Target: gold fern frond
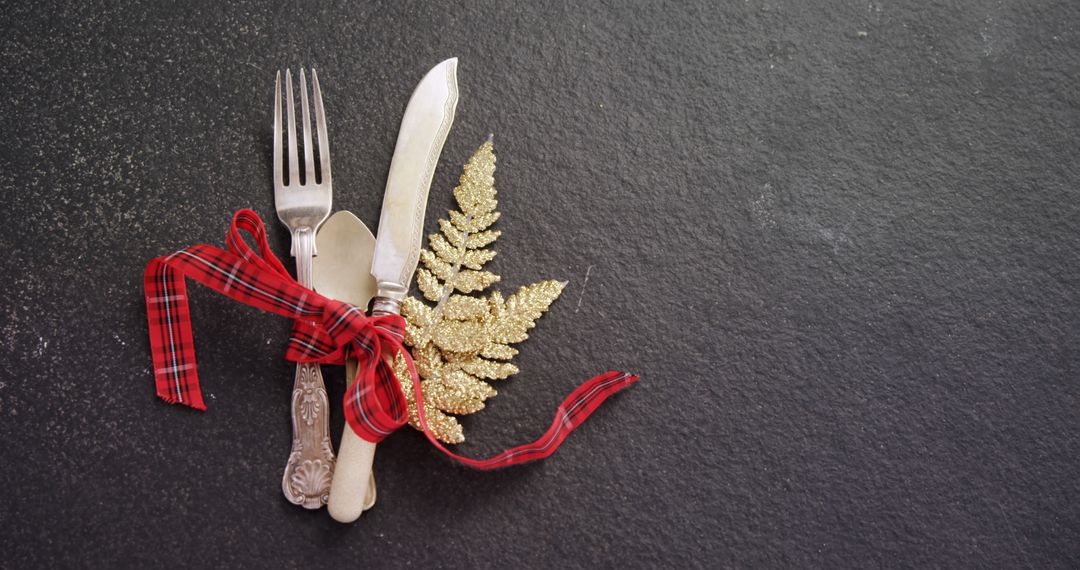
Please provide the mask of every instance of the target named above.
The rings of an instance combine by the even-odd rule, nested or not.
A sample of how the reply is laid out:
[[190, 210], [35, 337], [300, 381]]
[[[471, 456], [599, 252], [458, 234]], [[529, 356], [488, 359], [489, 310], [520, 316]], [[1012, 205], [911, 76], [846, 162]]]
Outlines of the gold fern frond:
[[422, 250], [420, 254], [420, 260], [432, 274], [440, 280], [446, 282], [454, 276], [454, 266], [452, 262], [445, 261], [435, 254], [427, 250]]
[[436, 408], [447, 413], [460, 414], [472, 414], [484, 407], [484, 401], [490, 397], [496, 395], [496, 391], [487, 383], [462, 370], [453, 370], [442, 374], [437, 378], [425, 382], [430, 392], [432, 401]]
[[488, 303], [483, 299], [454, 294], [450, 296], [443, 305], [442, 310], [442, 316], [447, 319], [462, 320], [473, 320], [481, 318], [488, 313]]
[[535, 326], [535, 322], [560, 294], [566, 283], [553, 280], [548, 280], [522, 287], [502, 303], [491, 308], [497, 318], [493, 319], [488, 331], [490, 342], [506, 344], [522, 342], [528, 338], [527, 331]]
[[506, 344], [491, 342], [485, 348], [481, 350], [480, 355], [482, 357], [491, 359], [508, 360], [512, 358], [518, 354], [518, 351]]
[[[406, 321], [406, 344], [411, 347], [425, 402], [425, 416], [436, 437], [445, 443], [459, 443], [464, 440], [463, 428], [454, 416], [475, 413], [484, 407], [486, 400], [498, 394], [487, 382], [504, 379], [519, 371], [510, 361], [519, 352], [509, 345], [528, 339], [527, 332], [561, 293], [565, 283], [547, 280], [523, 287], [506, 299], [496, 290], [485, 298], [468, 295], [486, 289], [501, 279], [498, 275], [483, 268], [497, 255], [489, 247], [502, 233], [489, 228], [499, 219], [494, 181], [495, 159], [492, 141], [487, 141], [477, 150], [465, 165], [457, 187], [452, 191], [459, 209], [449, 212], [449, 219], [439, 219], [440, 233], [429, 235], [430, 250], [421, 251], [417, 280], [418, 289], [431, 305], [416, 297], [409, 297], [402, 303], [402, 314]], [[411, 425], [419, 429], [419, 417], [405, 361], [399, 356], [394, 362], [394, 371], [401, 382], [408, 402]]]
[[486, 345], [487, 329], [486, 323], [481, 320], [473, 320], [461, 321], [446, 319], [429, 328], [433, 329], [432, 340], [437, 347], [444, 352], [464, 354], [478, 353]]
[[482, 248], [491, 244], [501, 235], [501, 231], [494, 230], [492, 231], [484, 231], [469, 235], [465, 242], [468, 249]]
[[439, 220], [440, 229], [445, 237], [456, 249], [464, 246], [466, 238], [466, 232], [458, 229], [454, 224], [446, 220]]
[[481, 291], [500, 280], [499, 276], [493, 273], [486, 271], [480, 271], [468, 269], [459, 269], [447, 282], [452, 284], [453, 288], [462, 293], [466, 294]]
[[[426, 382], [421, 382], [421, 389], [424, 394], [424, 408], [427, 421], [433, 432], [439, 440], [445, 443], [459, 443], [464, 441], [463, 429], [457, 419], [441, 411], [434, 405], [429, 397]], [[393, 365], [394, 373], [401, 383], [403, 392], [406, 398], [410, 424], [419, 429], [419, 416], [407, 365], [404, 359], [399, 353], [395, 358]]]
[[437, 302], [442, 298], [444, 287], [433, 273], [423, 268], [419, 268], [416, 274], [417, 285], [426, 299], [433, 302]]
[[488, 360], [482, 358], [473, 358], [462, 364], [462, 370], [476, 377], [491, 380], [504, 379], [518, 372], [518, 368], [511, 363]]
[[496, 212], [491, 212], [474, 216], [470, 216], [458, 211], [449, 212], [451, 223], [462, 231], [473, 232], [478, 232], [486, 229], [495, 223], [500, 218], [500, 213]]

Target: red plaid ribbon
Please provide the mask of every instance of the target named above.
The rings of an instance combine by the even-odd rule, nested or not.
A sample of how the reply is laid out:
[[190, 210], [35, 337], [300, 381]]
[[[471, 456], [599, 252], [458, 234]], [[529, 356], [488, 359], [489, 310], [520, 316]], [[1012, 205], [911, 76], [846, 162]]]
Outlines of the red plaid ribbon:
[[[143, 275], [157, 395], [166, 401], [206, 410], [199, 384], [185, 278], [190, 278], [242, 303], [295, 320], [285, 357], [291, 361], [341, 364], [350, 355], [359, 360], [358, 376], [344, 396], [344, 412], [348, 423], [359, 436], [374, 443], [380, 441], [408, 422], [406, 399], [391, 369], [392, 358], [400, 351], [408, 364], [421, 425], [428, 440], [451, 458], [476, 468], [489, 469], [545, 458], [608, 397], [636, 381], [639, 377], [611, 370], [580, 385], [562, 402], [549, 429], [535, 441], [482, 460], [466, 458], [449, 451], [434, 437], [427, 423], [419, 379], [409, 352], [403, 348], [404, 319], [396, 315], [368, 317], [361, 308], [324, 297], [296, 283], [269, 248], [264, 224], [256, 213], [247, 209], [236, 212], [226, 238], [227, 251], [202, 243], [150, 261]], [[258, 253], [248, 245], [241, 233], [246, 232], [256, 239]]]

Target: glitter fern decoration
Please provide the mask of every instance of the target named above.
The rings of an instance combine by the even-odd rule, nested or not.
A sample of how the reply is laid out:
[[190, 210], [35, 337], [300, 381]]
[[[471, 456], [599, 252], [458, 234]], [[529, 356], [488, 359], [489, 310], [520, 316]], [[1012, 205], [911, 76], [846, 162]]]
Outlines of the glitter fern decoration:
[[[466, 163], [458, 185], [453, 191], [459, 210], [449, 212], [449, 219], [439, 219], [441, 233], [429, 235], [429, 249], [421, 252], [417, 283], [424, 300], [409, 296], [402, 304], [402, 313], [407, 322], [405, 343], [411, 348], [425, 401], [425, 415], [435, 436], [445, 443], [459, 443], [465, 439], [462, 427], [454, 416], [474, 413], [484, 408], [486, 400], [498, 393], [488, 382], [504, 379], [519, 371], [510, 361], [518, 352], [512, 345], [528, 339], [527, 332], [561, 293], [566, 283], [548, 279], [523, 287], [505, 299], [498, 291], [483, 297], [475, 296], [501, 279], [483, 267], [497, 255], [490, 247], [502, 232], [490, 228], [499, 218], [494, 181], [495, 161], [493, 143], [490, 137]], [[399, 356], [395, 362], [395, 373], [402, 383], [409, 407], [411, 425], [419, 429], [419, 419], [405, 361]]]

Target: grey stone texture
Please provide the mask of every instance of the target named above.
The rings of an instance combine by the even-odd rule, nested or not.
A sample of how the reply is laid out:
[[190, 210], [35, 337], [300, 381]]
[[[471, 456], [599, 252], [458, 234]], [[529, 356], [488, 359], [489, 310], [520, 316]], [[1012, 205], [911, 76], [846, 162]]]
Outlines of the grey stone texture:
[[[0, 442], [0, 567], [733, 568], [1075, 568], [1080, 566], [1080, 201], [1080, 4], [1071, 1], [861, 2], [155, 2], [20, 2], [0, 1], [0, 49], [5, 71], [0, 96], [0, 185], [5, 228], [0, 234]], [[169, 406], [155, 399], [140, 279], [147, 260], [197, 242], [221, 244], [232, 211], [250, 206], [271, 223], [272, 244], [285, 257], [289, 237], [275, 220], [270, 179], [270, 118], [274, 70], [315, 65], [325, 88], [335, 180], [335, 208], [351, 210], [374, 229], [400, 117], [413, 86], [430, 66], [459, 56], [461, 102], [432, 188], [427, 228], [454, 205], [450, 192], [471, 150], [495, 133], [502, 235], [494, 262], [504, 292], [545, 277], [569, 280], [568, 288], [522, 347], [520, 376], [502, 382], [487, 409], [466, 420], [465, 454], [486, 455], [540, 435], [561, 398], [587, 377], [614, 368], [638, 372], [643, 381], [610, 401], [548, 461], [485, 474], [454, 465], [409, 429], [381, 444], [376, 461], [380, 504], [353, 526], [286, 503], [279, 481], [289, 447], [288, 406], [293, 367], [281, 358], [290, 323], [192, 286], [192, 307], [208, 413]], [[344, 372], [328, 367], [331, 402], [341, 401]]]

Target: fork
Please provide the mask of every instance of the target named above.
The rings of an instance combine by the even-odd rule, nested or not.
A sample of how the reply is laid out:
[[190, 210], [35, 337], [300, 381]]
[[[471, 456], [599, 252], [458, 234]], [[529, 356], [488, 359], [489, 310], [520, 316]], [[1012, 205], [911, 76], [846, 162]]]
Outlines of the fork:
[[[330, 213], [332, 197], [331, 175], [325, 115], [317, 74], [313, 68], [311, 74], [319, 152], [320, 178], [316, 180], [305, 71], [300, 69], [300, 84], [305, 170], [304, 182], [300, 182], [292, 80], [290, 70], [285, 71], [288, 150], [288, 180], [283, 172], [282, 147], [281, 72], [276, 75], [273, 135], [273, 169], [275, 205], [278, 217], [291, 233], [291, 254], [296, 260], [298, 282], [305, 287], [312, 288], [312, 258], [315, 253], [315, 233]], [[297, 363], [291, 405], [293, 436], [292, 446], [282, 481], [283, 492], [289, 501], [308, 509], [320, 508], [327, 503], [335, 463], [328, 423], [328, 398], [319, 364]]]

